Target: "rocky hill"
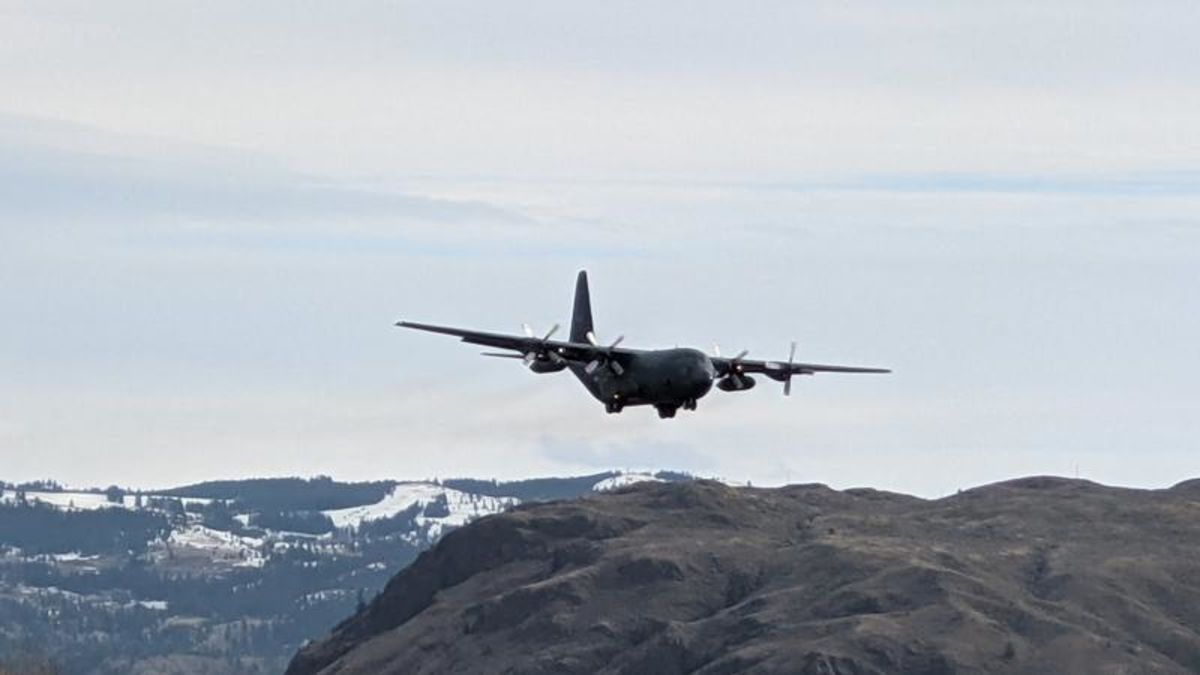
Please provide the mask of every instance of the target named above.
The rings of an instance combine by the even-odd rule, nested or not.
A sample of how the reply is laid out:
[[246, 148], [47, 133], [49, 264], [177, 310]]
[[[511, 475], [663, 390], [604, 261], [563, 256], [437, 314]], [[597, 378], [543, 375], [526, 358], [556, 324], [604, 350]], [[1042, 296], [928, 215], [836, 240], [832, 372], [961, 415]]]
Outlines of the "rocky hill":
[[817, 484], [770, 489], [734, 488], [711, 482], [634, 485], [584, 499], [523, 506], [452, 532], [392, 579], [378, 596], [328, 637], [301, 650], [289, 665], [289, 675], [465, 672], [578, 673], [1174, 673], [1200, 672], [1200, 484], [1191, 481], [1166, 490], [1131, 490], [1060, 478], [1030, 478], [981, 487], [933, 501], [866, 489], [839, 492]]

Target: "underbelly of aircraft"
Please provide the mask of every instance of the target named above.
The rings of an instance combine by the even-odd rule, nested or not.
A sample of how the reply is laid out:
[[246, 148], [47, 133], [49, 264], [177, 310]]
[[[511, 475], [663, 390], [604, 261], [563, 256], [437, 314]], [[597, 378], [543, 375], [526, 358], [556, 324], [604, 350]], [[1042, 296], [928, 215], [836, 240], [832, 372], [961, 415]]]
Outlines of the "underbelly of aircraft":
[[643, 405], [680, 404], [686, 401], [701, 398], [706, 392], [706, 388], [687, 386], [670, 382], [644, 382], [635, 377], [625, 377], [621, 378], [613, 378], [607, 382], [601, 383], [600, 389], [603, 400], [619, 399], [626, 405]]

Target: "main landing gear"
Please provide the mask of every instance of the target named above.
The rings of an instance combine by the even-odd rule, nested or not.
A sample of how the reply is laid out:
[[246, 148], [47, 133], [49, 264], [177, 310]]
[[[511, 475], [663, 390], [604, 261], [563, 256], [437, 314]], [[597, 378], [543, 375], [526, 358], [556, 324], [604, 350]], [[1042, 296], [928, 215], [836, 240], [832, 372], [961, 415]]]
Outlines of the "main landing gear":
[[674, 417], [679, 408], [686, 410], [693, 411], [697, 409], [697, 401], [694, 399], [689, 399], [678, 405], [664, 404], [656, 405], [655, 407], [658, 413], [659, 417], [665, 419]]
[[[697, 401], [693, 398], [680, 403], [658, 404], [654, 406], [660, 418], [666, 419], [675, 417], [678, 410], [681, 409], [692, 411], [696, 410], [697, 406]], [[604, 402], [606, 412], [610, 414], [614, 414], [622, 412], [625, 406], [625, 401], [618, 398], [614, 398]]]

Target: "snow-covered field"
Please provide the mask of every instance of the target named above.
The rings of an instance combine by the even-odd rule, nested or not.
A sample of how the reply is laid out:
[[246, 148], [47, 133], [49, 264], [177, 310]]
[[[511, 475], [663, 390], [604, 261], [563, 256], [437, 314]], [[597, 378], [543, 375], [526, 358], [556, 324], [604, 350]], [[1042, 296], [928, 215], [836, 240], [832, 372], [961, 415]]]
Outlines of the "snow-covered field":
[[78, 552], [67, 552], [69, 553], [52, 554], [46, 555], [47, 558], [59, 563], [90, 562], [94, 562], [100, 559], [100, 555], [85, 555]]
[[265, 563], [265, 558], [262, 553], [263, 540], [213, 529], [197, 524], [190, 524], [185, 527], [173, 530], [165, 542], [167, 546], [200, 551], [213, 560], [241, 567], [262, 567]]
[[651, 474], [645, 473], [623, 473], [598, 482], [592, 487], [593, 491], [607, 491], [633, 484], [643, 482], [664, 482], [663, 480]]
[[[46, 492], [28, 491], [25, 498], [31, 502], [36, 501], [62, 509], [83, 510], [91, 510], [105, 508], [133, 507], [134, 497], [130, 496], [126, 498], [127, 503], [110, 502], [103, 493], [69, 491], [57, 492]], [[12, 490], [4, 490], [0, 498], [0, 502], [11, 503], [16, 502], [16, 492]]]
[[337, 527], [358, 527], [362, 522], [391, 517], [417, 504], [427, 505], [445, 497], [449, 513], [445, 516], [419, 516], [414, 519], [418, 525], [429, 526], [430, 535], [437, 538], [445, 527], [458, 527], [475, 518], [500, 512], [516, 504], [518, 500], [506, 497], [500, 498], [467, 493], [429, 483], [401, 483], [380, 501], [372, 504], [344, 509], [324, 511]]
[[[66, 490], [57, 492], [35, 491], [26, 491], [25, 495], [28, 502], [38, 502], [65, 510], [93, 510], [105, 508], [122, 508], [133, 509], [138, 508], [136, 494], [126, 493], [120, 502], [109, 501], [104, 493], [91, 491]], [[213, 499], [185, 497], [177, 498], [185, 507], [194, 504], [205, 505], [211, 503]], [[11, 489], [0, 490], [0, 503], [16, 503], [16, 491]], [[143, 495], [143, 500], [151, 499], [154, 495]]]

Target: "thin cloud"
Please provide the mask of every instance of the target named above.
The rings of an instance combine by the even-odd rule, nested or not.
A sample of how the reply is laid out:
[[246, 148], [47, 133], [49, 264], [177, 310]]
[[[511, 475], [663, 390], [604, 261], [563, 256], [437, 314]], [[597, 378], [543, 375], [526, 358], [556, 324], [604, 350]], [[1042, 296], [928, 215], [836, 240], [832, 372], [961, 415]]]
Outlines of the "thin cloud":
[[[437, 198], [394, 191], [339, 185], [277, 168], [262, 160], [247, 167], [245, 153], [204, 151], [202, 159], [194, 147], [189, 155], [169, 147], [152, 154], [117, 154], [118, 137], [85, 127], [5, 116], [0, 119], [0, 216], [14, 228], [21, 222], [87, 222], [236, 224], [242, 229], [259, 229], [283, 223], [293, 226], [334, 221], [339, 225], [364, 221], [404, 224], [519, 226], [529, 219], [485, 203]], [[67, 128], [77, 147], [31, 143], [19, 134], [30, 126]]]

